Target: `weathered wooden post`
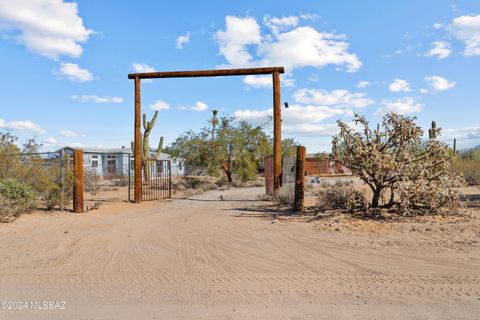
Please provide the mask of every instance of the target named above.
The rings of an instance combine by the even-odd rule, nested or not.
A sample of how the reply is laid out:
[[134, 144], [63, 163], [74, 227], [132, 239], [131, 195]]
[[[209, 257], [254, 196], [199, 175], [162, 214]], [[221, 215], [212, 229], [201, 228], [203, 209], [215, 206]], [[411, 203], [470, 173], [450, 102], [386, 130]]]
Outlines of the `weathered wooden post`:
[[73, 212], [78, 213], [84, 213], [84, 204], [83, 193], [84, 189], [83, 184], [84, 180], [83, 173], [83, 150], [75, 149], [73, 154], [74, 160], [74, 175], [73, 198]]
[[281, 150], [281, 124], [280, 85], [280, 74], [278, 71], [274, 71], [272, 75], [273, 81], [273, 93], [274, 129], [274, 163], [273, 167], [274, 171], [274, 195], [281, 186], [282, 161]]
[[140, 87], [141, 81], [139, 77], [135, 77], [135, 109], [134, 132], [134, 191], [134, 203], [140, 203], [142, 199], [142, 173], [141, 138], [141, 108], [140, 91]]
[[294, 211], [302, 211], [304, 208], [304, 192], [305, 170], [306, 147], [302, 146], [297, 146], [296, 155], [296, 171], [295, 184], [294, 207]]

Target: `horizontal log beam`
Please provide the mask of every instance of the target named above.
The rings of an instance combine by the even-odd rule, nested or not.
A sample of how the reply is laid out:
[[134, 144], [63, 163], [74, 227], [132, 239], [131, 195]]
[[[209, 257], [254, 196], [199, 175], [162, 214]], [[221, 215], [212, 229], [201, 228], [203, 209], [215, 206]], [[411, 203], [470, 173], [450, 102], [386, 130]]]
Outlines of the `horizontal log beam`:
[[129, 74], [127, 78], [132, 79], [138, 78], [141, 79], [164, 78], [171, 78], [194, 77], [204, 77], [227, 76], [238, 76], [249, 75], [272, 74], [275, 72], [284, 73], [284, 67], [267, 67], [265, 68], [255, 68], [233, 69], [204, 70], [188, 71], [178, 71], [160, 72], [138, 73]]

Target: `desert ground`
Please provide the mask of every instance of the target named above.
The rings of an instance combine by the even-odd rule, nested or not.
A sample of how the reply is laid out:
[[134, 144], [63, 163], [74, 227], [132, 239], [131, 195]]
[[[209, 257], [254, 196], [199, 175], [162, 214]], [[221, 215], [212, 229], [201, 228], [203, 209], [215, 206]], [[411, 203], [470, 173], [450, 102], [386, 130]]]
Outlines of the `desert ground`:
[[[262, 187], [209, 192], [188, 198], [149, 202], [138, 205], [125, 203], [106, 203], [96, 210], [83, 214], [39, 212], [24, 216], [12, 223], [0, 225], [0, 300], [5, 301], [65, 301], [65, 310], [0, 310], [0, 319], [478, 319], [480, 315], [480, 209], [474, 205], [464, 216], [425, 218], [394, 222], [356, 220], [340, 215], [319, 217], [289, 216], [269, 202], [261, 200]], [[472, 188], [471, 195], [480, 194], [480, 188]]]

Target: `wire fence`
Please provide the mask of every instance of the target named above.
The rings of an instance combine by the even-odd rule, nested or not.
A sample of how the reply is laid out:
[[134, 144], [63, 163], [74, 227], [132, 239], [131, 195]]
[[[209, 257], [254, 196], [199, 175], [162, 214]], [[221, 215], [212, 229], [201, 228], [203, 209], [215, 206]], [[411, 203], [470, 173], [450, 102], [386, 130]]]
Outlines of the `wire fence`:
[[63, 211], [72, 209], [73, 169], [73, 157], [69, 154], [62, 151], [56, 152], [29, 153], [15, 154], [3, 154], [0, 160], [0, 179], [14, 179], [27, 185], [38, 194], [40, 207], [51, 210], [57, 208]]
[[[38, 194], [38, 200], [39, 208], [51, 210], [73, 210], [73, 185], [74, 181], [73, 170], [73, 154], [71, 150], [62, 149], [54, 152], [8, 154], [0, 154], [0, 180], [11, 178], [28, 185]], [[84, 153], [84, 196], [87, 208], [95, 205], [100, 202], [111, 201], [129, 201], [131, 191], [133, 195], [133, 182], [134, 178], [133, 158], [131, 154], [120, 154], [116, 155]], [[197, 166], [185, 165], [179, 161], [171, 161], [170, 173], [172, 177], [195, 176], [208, 176], [207, 168]]]
[[282, 191], [286, 200], [288, 204], [293, 204], [294, 200], [295, 186], [296, 162], [296, 158], [292, 157], [286, 157], [282, 159]]

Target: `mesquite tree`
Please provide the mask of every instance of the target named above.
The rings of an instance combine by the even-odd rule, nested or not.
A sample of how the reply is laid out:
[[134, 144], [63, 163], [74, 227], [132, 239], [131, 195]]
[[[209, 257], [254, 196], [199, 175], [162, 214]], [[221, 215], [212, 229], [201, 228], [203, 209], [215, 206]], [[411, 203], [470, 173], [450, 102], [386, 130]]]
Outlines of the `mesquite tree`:
[[449, 172], [449, 166], [455, 156], [450, 152], [448, 146], [436, 139], [441, 129], [432, 126], [429, 141], [423, 141], [423, 130], [415, 124], [415, 118], [392, 113], [384, 115], [382, 125], [373, 130], [369, 127], [369, 123], [365, 117], [355, 114], [354, 119], [354, 129], [344, 122], [338, 121], [340, 132], [332, 138], [333, 152], [337, 160], [341, 161], [365, 182], [373, 193], [371, 203], [371, 208], [391, 208], [403, 213], [428, 213], [437, 212], [442, 209], [454, 209], [459, 205], [457, 188], [466, 184], [463, 177]]

